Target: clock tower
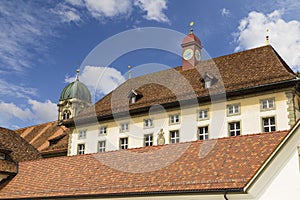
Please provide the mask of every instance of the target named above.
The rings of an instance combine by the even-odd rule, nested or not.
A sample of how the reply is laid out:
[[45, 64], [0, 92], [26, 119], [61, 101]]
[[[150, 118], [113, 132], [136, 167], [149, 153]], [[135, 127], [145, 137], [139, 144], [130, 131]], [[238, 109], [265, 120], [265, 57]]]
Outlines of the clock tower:
[[201, 53], [202, 47], [200, 39], [193, 33], [193, 28], [194, 22], [191, 22], [190, 25], [190, 32], [183, 40], [182, 45], [181, 43], [182, 49], [182, 69], [183, 71], [194, 68], [201, 60]]

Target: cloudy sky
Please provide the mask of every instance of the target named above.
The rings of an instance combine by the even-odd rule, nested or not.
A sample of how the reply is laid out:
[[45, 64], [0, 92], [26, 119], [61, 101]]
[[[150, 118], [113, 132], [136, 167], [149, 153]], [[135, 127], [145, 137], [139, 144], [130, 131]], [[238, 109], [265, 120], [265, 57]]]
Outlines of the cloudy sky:
[[[92, 92], [94, 101], [100, 98], [126, 79], [129, 65], [133, 68], [143, 65], [143, 70], [163, 69], [157, 66], [175, 67], [181, 64], [181, 59], [179, 55], [171, 51], [164, 44], [167, 39], [149, 31], [143, 32], [145, 27], [161, 28], [162, 34], [169, 34], [179, 52], [181, 39], [177, 33], [185, 34], [189, 32], [189, 21], [195, 21], [194, 31], [200, 38], [205, 49], [212, 58], [264, 45], [265, 41], [266, 29], [269, 29], [270, 43], [294, 71], [300, 70], [300, 2], [295, 0], [268, 0], [264, 1], [254, 0], [237, 1], [233, 0], [221, 1], [178, 0], [174, 1], [168, 0], [67, 0], [63, 1], [49, 0], [0, 0], [0, 126], [14, 129], [46, 122], [56, 120], [57, 116], [57, 105], [61, 90], [74, 79], [76, 68], [81, 68], [80, 80], [86, 84]], [[133, 46], [142, 39], [149, 43], [157, 43], [162, 45], [151, 49], [151, 45], [143, 43], [138, 46]], [[124, 46], [131, 46], [127, 50]]]

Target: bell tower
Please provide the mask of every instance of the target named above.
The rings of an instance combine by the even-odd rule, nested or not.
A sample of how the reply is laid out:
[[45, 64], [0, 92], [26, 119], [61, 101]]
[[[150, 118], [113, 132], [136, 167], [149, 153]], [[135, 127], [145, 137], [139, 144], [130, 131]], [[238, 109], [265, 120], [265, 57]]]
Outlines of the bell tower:
[[74, 117], [86, 108], [92, 105], [91, 102], [91, 95], [89, 90], [86, 85], [79, 81], [79, 70], [76, 70], [77, 73], [75, 81], [67, 85], [63, 90], [60, 97], [59, 102], [57, 105], [58, 107], [58, 121], [60, 122], [67, 119]]
[[190, 25], [190, 32], [183, 40], [181, 45], [182, 49], [182, 69], [183, 71], [191, 69], [195, 67], [201, 60], [201, 51], [203, 47], [202, 47], [200, 39], [193, 33], [193, 28], [194, 22], [191, 22]]

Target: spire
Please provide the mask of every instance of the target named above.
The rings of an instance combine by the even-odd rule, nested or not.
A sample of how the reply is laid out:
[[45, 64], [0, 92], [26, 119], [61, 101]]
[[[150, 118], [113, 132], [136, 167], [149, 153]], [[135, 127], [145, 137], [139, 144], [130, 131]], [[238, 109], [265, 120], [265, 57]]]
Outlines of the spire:
[[266, 29], [266, 44], [269, 45], [269, 29]]
[[194, 22], [192, 20], [189, 25], [190, 25], [190, 34], [193, 34], [193, 28]]
[[79, 81], [79, 77], [80, 69], [77, 69], [76, 72], [76, 81]]

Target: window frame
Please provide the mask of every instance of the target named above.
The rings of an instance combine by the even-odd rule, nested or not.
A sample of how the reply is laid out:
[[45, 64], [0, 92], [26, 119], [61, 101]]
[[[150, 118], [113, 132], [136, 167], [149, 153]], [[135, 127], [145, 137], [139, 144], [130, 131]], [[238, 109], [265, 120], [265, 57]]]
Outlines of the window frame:
[[[260, 99], [260, 109], [261, 113], [263, 111], [275, 110], [276, 108], [275, 101], [275, 97], [272, 97], [268, 98]], [[263, 102], [266, 101], [267, 103], [267, 108], [263, 108]], [[269, 101], [272, 100], [273, 104], [273, 107], [269, 107], [270, 105]]]
[[0, 160], [6, 160], [6, 153], [0, 153]]
[[[197, 120], [199, 121], [208, 120], [209, 118], [209, 109], [207, 108], [205, 109], [198, 109], [197, 112]], [[201, 113], [206, 112], [207, 117], [206, 115], [206, 117], [202, 117], [201, 119], [200, 115], [200, 111]], [[201, 117], [203, 115], [202, 113]]]
[[[128, 149], [129, 144], [129, 140], [128, 137], [121, 137], [123, 138], [119, 138], [119, 148], [120, 150], [124, 149]], [[123, 139], [125, 141], [126, 139], [126, 143], [122, 143]], [[125, 146], [125, 148], [121, 148], [124, 147]]]
[[[179, 143], [180, 141], [180, 133], [178, 129], [176, 130], [170, 130], [169, 133], [169, 143], [172, 144]], [[172, 137], [172, 133], [176, 133], [178, 134], [174, 136], [176, 137]], [[171, 142], [174, 141], [175, 140], [175, 142]]]
[[[153, 138], [153, 134], [152, 133], [150, 134], [145, 134], [144, 137], [144, 146], [153, 146], [153, 140], [154, 142]], [[150, 135], [151, 139], [152, 140], [147, 140], [147, 139]], [[146, 145], [149, 143], [150, 143], [150, 145]]]
[[[106, 140], [100, 140], [99, 142], [98, 140], [98, 145], [97, 152], [105, 152], [106, 150]], [[100, 146], [100, 144], [103, 144], [104, 142], [104, 146]]]
[[[87, 129], [83, 129], [85, 130], [79, 130], [78, 133], [78, 138], [79, 140], [84, 139], [88, 138], [87, 137]], [[84, 134], [82, 137], [81, 133], [85, 133]]]
[[[228, 122], [228, 135], [231, 137], [237, 136], [241, 135], [242, 131], [241, 121], [230, 121], [232, 122]], [[234, 129], [232, 130], [231, 131], [230, 124], [234, 124]], [[236, 126], [237, 122], [239, 124], [239, 128], [238, 130]], [[239, 134], [237, 134], [237, 131], [239, 131]], [[235, 135], [232, 135], [232, 131], [234, 134]]]
[[[153, 128], [154, 126], [153, 119], [151, 118], [147, 118], [143, 120], [143, 125], [144, 129]], [[146, 126], [146, 121], [150, 121], [150, 126]]]
[[[276, 131], [277, 129], [276, 116], [265, 116], [261, 117], [262, 132], [269, 132], [273, 132]], [[274, 124], [272, 125], [273, 124], [266, 126], [264, 125], [264, 119], [272, 119], [270, 118], [274, 118]], [[269, 131], [265, 131], [265, 128], [268, 127], [269, 129]], [[273, 126], [274, 127], [274, 130], [272, 131], [272, 130], [270, 131], [270, 130]]]
[[[120, 129], [120, 133], [130, 132], [129, 131], [129, 123], [127, 122], [122, 123], [120, 124], [120, 128], [118, 129]], [[127, 129], [121, 129], [123, 128], [123, 124], [124, 125], [127, 124]]]
[[[240, 115], [241, 113], [241, 104], [239, 103], [235, 103], [227, 105], [227, 110], [226, 108], [227, 112], [227, 116], [229, 116]], [[229, 112], [230, 110], [231, 105], [234, 109], [232, 110], [235, 111], [235, 106], [239, 107], [238, 108], [238, 112], [231, 113]]]
[[[107, 133], [107, 126], [100, 126], [99, 129], [99, 135], [101, 136], [102, 135], [106, 135]], [[100, 130], [106, 130], [104, 132]]]
[[[85, 143], [80, 143], [78, 144], [77, 145], [77, 155], [84, 155], [85, 153], [85, 148], [86, 150], [85, 145]], [[83, 146], [83, 149], [80, 149], [80, 146]], [[84, 153], [79, 153], [82, 152]]]
[[[197, 140], [205, 140], [209, 139], [209, 126], [207, 125], [203, 125], [205, 126], [198, 126], [197, 136]], [[200, 129], [206, 129], [207, 127], [207, 132], [205, 133], [199, 133], [201, 132]], [[200, 138], [203, 137], [203, 139]]]
[[[180, 114], [173, 114], [169, 115], [169, 125], [179, 124], [180, 122]], [[172, 123], [172, 118], [176, 117], [174, 116], [178, 116], [178, 118], [175, 122], [174, 118]]]

